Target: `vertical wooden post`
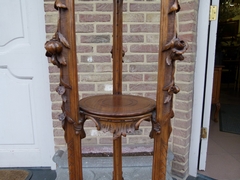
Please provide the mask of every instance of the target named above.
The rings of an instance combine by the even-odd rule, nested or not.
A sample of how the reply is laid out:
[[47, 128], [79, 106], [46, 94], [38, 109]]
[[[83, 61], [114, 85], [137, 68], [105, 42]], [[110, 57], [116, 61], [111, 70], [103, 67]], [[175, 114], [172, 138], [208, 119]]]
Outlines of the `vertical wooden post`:
[[79, 99], [78, 90], [78, 76], [77, 61], [76, 52], [75, 23], [75, 19], [74, 0], [67, 0], [65, 1], [67, 9], [65, 10], [61, 10], [60, 15], [60, 30], [68, 42], [69, 44], [69, 49], [65, 48], [63, 51], [63, 55], [66, 56], [67, 65], [60, 69], [61, 76], [61, 80], [68, 84], [72, 89], [67, 89], [68, 93], [67, 97], [69, 98], [64, 104], [67, 117], [71, 119], [70, 122], [67, 118], [64, 124], [65, 132], [65, 138], [67, 143], [68, 149], [68, 156], [69, 176], [70, 180], [83, 180], [82, 169], [82, 165], [81, 142], [81, 138], [80, 134], [76, 134], [73, 124], [78, 124], [79, 118], [79, 107], [78, 103]]
[[[123, 52], [122, 43], [122, 12], [123, 0], [113, 0], [113, 47], [112, 51], [113, 67], [113, 94], [122, 94], [122, 50]], [[122, 180], [122, 138], [120, 135], [119, 137], [113, 140], [113, 163], [114, 167], [113, 180]]]
[[76, 52], [75, 29], [75, 19], [74, 0], [56, 0], [54, 6], [59, 12], [59, 19], [58, 23], [57, 30], [51, 40], [46, 42], [45, 47], [47, 51], [46, 54], [50, 59], [52, 63], [60, 68], [60, 81], [59, 85], [56, 90], [62, 98], [62, 112], [59, 116], [59, 120], [62, 121], [63, 128], [65, 131], [65, 139], [67, 144], [68, 150], [68, 156], [69, 176], [70, 180], [83, 180], [82, 169], [81, 139], [85, 137], [85, 133], [83, 129], [83, 121], [81, 121], [79, 113], [79, 107], [78, 103], [79, 99], [78, 90], [78, 78], [77, 61]]
[[153, 132], [152, 135], [154, 139], [154, 148], [153, 163], [152, 180], [164, 180], [166, 177], [168, 142], [169, 137], [172, 130], [171, 123], [171, 119], [174, 115], [172, 108], [173, 104], [173, 94], [179, 93], [179, 88], [175, 84], [174, 78], [175, 68], [175, 60], [182, 60], [185, 58], [181, 55], [187, 50], [188, 46], [185, 42], [177, 38], [176, 21], [176, 14], [180, 9], [179, 5], [178, 0], [161, 0], [160, 21], [160, 31], [159, 46], [158, 69], [157, 96], [156, 97], [156, 123], [160, 125], [161, 130], [160, 133]]

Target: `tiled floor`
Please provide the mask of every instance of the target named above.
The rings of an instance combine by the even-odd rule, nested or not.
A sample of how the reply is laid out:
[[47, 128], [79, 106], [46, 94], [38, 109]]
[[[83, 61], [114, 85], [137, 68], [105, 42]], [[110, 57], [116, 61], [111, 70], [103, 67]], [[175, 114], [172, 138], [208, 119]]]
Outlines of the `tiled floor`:
[[[215, 123], [212, 120], [210, 125], [209, 140], [207, 158], [206, 171], [198, 171], [202, 174], [213, 178], [219, 180], [240, 180], [240, 135], [228, 133], [223, 132], [219, 131], [219, 123]], [[232, 91], [224, 91], [224, 89], [221, 93], [221, 104], [240, 104], [240, 98], [239, 93]]]

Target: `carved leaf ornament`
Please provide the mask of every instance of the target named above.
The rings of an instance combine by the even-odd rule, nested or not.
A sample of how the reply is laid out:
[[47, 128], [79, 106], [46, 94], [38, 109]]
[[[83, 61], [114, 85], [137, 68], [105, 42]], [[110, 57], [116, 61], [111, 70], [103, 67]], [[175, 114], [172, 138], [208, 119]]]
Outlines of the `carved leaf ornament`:
[[[175, 31], [175, 35], [172, 40], [165, 45], [162, 50], [162, 51], [166, 51], [168, 50], [170, 51], [167, 56], [166, 59], [166, 63], [168, 66], [172, 66], [172, 81], [170, 84], [163, 88], [163, 91], [167, 91], [168, 94], [164, 101], [164, 105], [165, 104], [171, 101], [173, 94], [177, 94], [180, 90], [180, 88], [179, 87], [175, 85], [174, 79], [175, 67], [175, 61], [177, 60], [181, 61], [185, 59], [184, 58], [183, 54], [185, 53], [189, 46], [188, 43], [182, 40], [177, 37], [177, 33]], [[169, 11], [169, 13], [173, 13], [173, 12], [177, 13], [180, 9], [180, 6], [178, 0], [175, 0], [174, 4], [171, 7]]]
[[[61, 9], [67, 9], [67, 6], [63, 2], [63, 0], [55, 0], [54, 8], [59, 11], [59, 19], [57, 29], [53, 36], [50, 40], [45, 43], [46, 55], [51, 60], [52, 64], [57, 66], [58, 68], [62, 68], [63, 66], [67, 66], [67, 62], [62, 53], [64, 47], [70, 49], [69, 44], [67, 40], [60, 31], [60, 13]], [[181, 61], [185, 59], [183, 55], [185, 53], [189, 46], [186, 42], [182, 40], [177, 37], [176, 28], [175, 29], [175, 35], [170, 42], [169, 42], [163, 47], [162, 51], [169, 51], [169, 52], [166, 58], [166, 64], [173, 67], [172, 75], [172, 79], [171, 83], [163, 88], [163, 91], [167, 91], [167, 96], [164, 101], [164, 104], [169, 103], [172, 99], [173, 94], [177, 94], [180, 90], [178, 86], [177, 86], [174, 81], [175, 63], [176, 59]], [[66, 89], [71, 89], [71, 85], [65, 83], [61, 76], [59, 85], [56, 89], [56, 91], [62, 98], [62, 112], [59, 116], [59, 120], [62, 121], [63, 126], [66, 119], [69, 123], [73, 124], [77, 134], [81, 131], [84, 122], [80, 122], [76, 123], [70, 118], [65, 110], [65, 103], [68, 101], [66, 93]], [[180, 9], [178, 0], [175, 0], [173, 4], [169, 10], [169, 14], [172, 13], [177, 13]], [[155, 131], [160, 132], [160, 128], [157, 123], [153, 123]], [[102, 126], [103, 129], [108, 130], [113, 129], [111, 128], [103, 125]], [[135, 129], [132, 124], [129, 129]], [[122, 135], [126, 135], [124, 131], [122, 131]], [[123, 51], [122, 56], [126, 53]]]
[[[60, 13], [61, 9], [67, 9], [67, 7], [62, 1], [64, 0], [55, 0], [54, 7], [55, 9], [59, 11], [59, 17], [57, 29], [53, 36], [50, 40], [45, 43], [46, 54], [45, 55], [50, 59], [51, 63], [61, 69], [63, 66], [67, 66], [67, 62], [62, 53], [64, 47], [68, 49], [71, 49], [67, 40], [60, 31]], [[70, 84], [65, 83], [62, 77], [60, 77], [60, 83], [58, 87], [56, 88], [56, 92], [60, 95], [61, 95], [62, 100], [62, 104], [61, 109], [62, 109], [62, 113], [58, 115], [58, 119], [62, 122], [62, 126], [64, 130], [64, 124], [66, 119], [70, 124], [73, 124], [77, 135], [82, 129], [82, 125], [80, 121], [77, 123], [70, 117], [65, 109], [65, 103], [68, 101], [66, 93], [66, 89], [70, 89], [72, 88]]]

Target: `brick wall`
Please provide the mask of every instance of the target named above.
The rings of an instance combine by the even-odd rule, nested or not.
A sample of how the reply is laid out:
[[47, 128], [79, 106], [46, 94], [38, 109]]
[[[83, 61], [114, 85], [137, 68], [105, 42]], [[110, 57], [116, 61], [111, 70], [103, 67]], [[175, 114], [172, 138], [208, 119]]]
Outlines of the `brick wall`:
[[[110, 52], [112, 47], [112, 24], [113, 20], [112, 11], [112, 0], [100, 1], [75, 0], [76, 20], [76, 34], [79, 80], [79, 92], [80, 98], [96, 94], [104, 94], [112, 92], [112, 69], [111, 56]], [[160, 4], [159, 0], [153, 1], [144, 0], [140, 1], [129, 0], [124, 2], [123, 11], [124, 9], [123, 18], [124, 23], [123, 28], [123, 38], [125, 54], [123, 66], [123, 93], [130, 94], [141, 95], [155, 99], [158, 52], [159, 15]], [[181, 88], [181, 92], [175, 96], [174, 100], [175, 104], [174, 108], [175, 116], [172, 120], [173, 130], [171, 137], [169, 141], [169, 145], [175, 156], [172, 167], [174, 174], [180, 177], [186, 176], [188, 172], [188, 161], [192, 106], [193, 81], [196, 41], [196, 24], [197, 18], [198, 0], [180, 0], [181, 10], [178, 14], [178, 22], [179, 37], [189, 42], [190, 47], [185, 56], [185, 61], [177, 63], [176, 78], [176, 84]], [[52, 113], [54, 128], [55, 149], [65, 149], [66, 145], [63, 136], [63, 131], [57, 117], [61, 112], [61, 99], [55, 90], [59, 82], [59, 69], [49, 63], [50, 80], [52, 105]], [[83, 141], [83, 145], [112, 145], [112, 135], [109, 133], [104, 133], [97, 131], [92, 122], [88, 121], [84, 124], [87, 136]], [[150, 122], [143, 122], [139, 130], [123, 139], [123, 144], [146, 145], [152, 145], [152, 140], [148, 137], [151, 127]], [[54, 0], [45, 0], [46, 24], [47, 39], [49, 39], [56, 29], [58, 14], [53, 7]]]

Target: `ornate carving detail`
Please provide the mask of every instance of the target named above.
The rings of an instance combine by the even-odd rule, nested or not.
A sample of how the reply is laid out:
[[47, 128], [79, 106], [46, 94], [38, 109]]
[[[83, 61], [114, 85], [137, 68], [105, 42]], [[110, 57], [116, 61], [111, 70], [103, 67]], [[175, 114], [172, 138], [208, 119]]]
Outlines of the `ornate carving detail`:
[[169, 11], [169, 13], [174, 12], [179, 12], [180, 10], [180, 6], [178, 0], [175, 0], [174, 4], [172, 5]]
[[152, 114], [151, 123], [152, 121], [152, 129], [149, 135], [150, 138], [153, 138], [154, 137], [153, 133], [156, 132], [158, 135], [159, 133], [160, 135], [161, 129], [160, 123], [156, 121], [156, 112], [155, 110]]
[[142, 121], [150, 121], [152, 118], [152, 113], [150, 113], [143, 115], [131, 117], [121, 117], [123, 118], [116, 117], [118, 118], [111, 117], [101, 116], [85, 113], [87, 112], [80, 112], [85, 114], [85, 120], [88, 119], [90, 119], [96, 124], [97, 130], [101, 130], [104, 132], [109, 132], [113, 133], [113, 139], [115, 139], [119, 137], [120, 136], [124, 136], [124, 137], [129, 133], [131, 133], [139, 129], [139, 127]]
[[[67, 40], [61, 32], [60, 23], [60, 14], [62, 10], [66, 10], [68, 8], [67, 7], [63, 1], [64, 0], [55, 0], [54, 7], [55, 9], [59, 11], [59, 17], [58, 22], [57, 29], [53, 36], [50, 40], [45, 43], [46, 54], [45, 54], [51, 61], [56, 66], [61, 69], [68, 64], [65, 58], [62, 54], [63, 49], [65, 48], [70, 49], [70, 46]], [[71, 90], [72, 86], [65, 82], [61, 73], [60, 77], [60, 81], [59, 85], [56, 89], [56, 91], [60, 96], [61, 94], [62, 102], [62, 107], [61, 105], [62, 112], [63, 113], [59, 114], [58, 119], [62, 122], [62, 126], [65, 131], [65, 125], [66, 121], [71, 124], [72, 124], [75, 130], [76, 134], [80, 134], [81, 138], [83, 138], [86, 136], [84, 131], [83, 129], [83, 125], [85, 121], [81, 116], [80, 121], [76, 122], [69, 116], [69, 114], [65, 109], [66, 103], [70, 103], [69, 102], [67, 94], [67, 90]]]
[[[125, 51], [123, 49], [122, 51], [122, 57], [126, 56], [125, 55]], [[113, 46], [110, 52], [112, 55], [112, 59], [113, 57]], [[122, 62], [125, 62], [123, 60], [122, 58]]]
[[[168, 66], [172, 66], [172, 70], [171, 79], [172, 79], [171, 83], [163, 88], [163, 91], [167, 91], [168, 94], [164, 101], [164, 104], [168, 103], [171, 101], [173, 94], [177, 94], [180, 90], [180, 88], [179, 87], [175, 85], [174, 72], [175, 74], [175, 61], [178, 60], [182, 61], [184, 58], [183, 53], [185, 53], [189, 46], [188, 43], [182, 40], [181, 40], [177, 37], [176, 28], [175, 26], [174, 34], [175, 34], [172, 40], [165, 45], [162, 50], [162, 51], [166, 51], [168, 50], [170, 51], [168, 54], [166, 58], [166, 62]], [[180, 10], [180, 6], [178, 0], [175, 0], [173, 5], [170, 8], [169, 13], [176, 13]]]

